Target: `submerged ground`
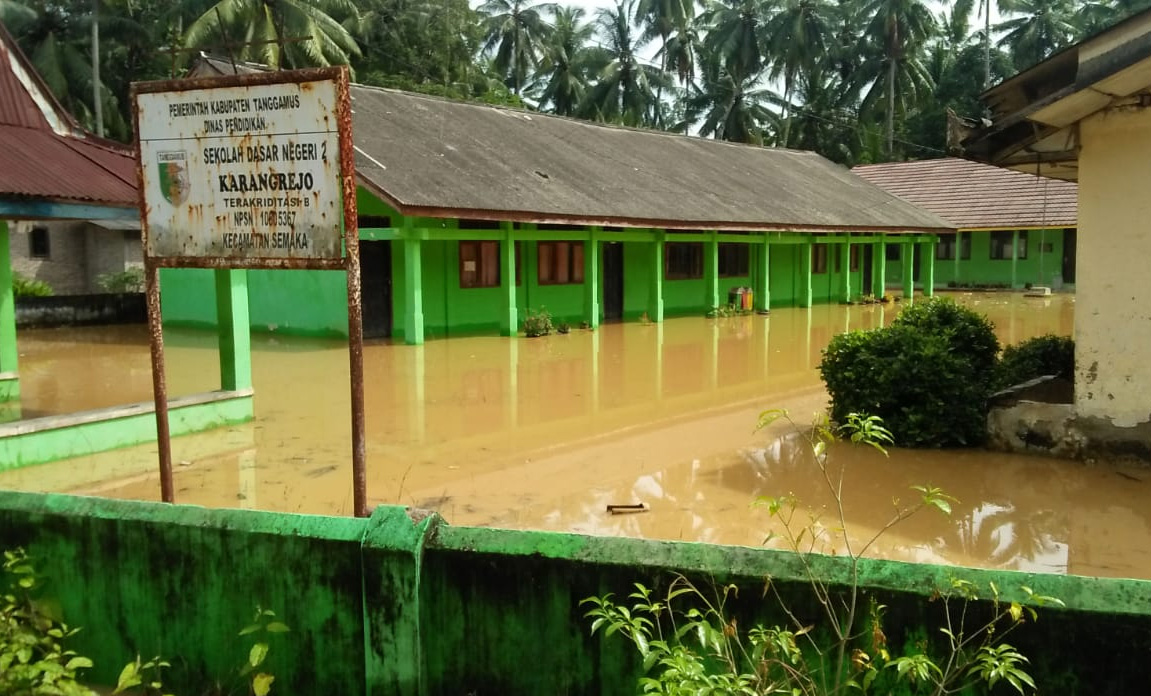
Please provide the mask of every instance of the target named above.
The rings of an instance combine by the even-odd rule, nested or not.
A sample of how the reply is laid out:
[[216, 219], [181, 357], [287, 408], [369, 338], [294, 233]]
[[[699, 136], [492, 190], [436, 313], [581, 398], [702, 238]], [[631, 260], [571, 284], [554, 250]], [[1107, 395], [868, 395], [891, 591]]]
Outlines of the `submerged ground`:
[[[682, 318], [656, 325], [618, 324], [539, 339], [457, 338], [413, 346], [372, 343], [365, 348], [369, 490], [373, 502], [395, 502], [436, 509], [451, 522], [756, 545], [770, 530], [767, 514], [750, 506], [756, 496], [794, 494], [816, 513], [827, 503], [801, 441], [783, 425], [758, 435], [752, 429], [760, 409], [784, 407], [802, 422], [827, 402], [816, 370], [821, 350], [834, 333], [890, 322], [898, 308], [821, 306], [727, 319]], [[888, 521], [893, 496], [909, 499], [908, 485], [930, 483], [958, 498], [952, 518], [926, 512], [888, 533], [873, 555], [921, 561], [1151, 579], [1151, 472], [974, 451], [893, 451], [889, 459], [854, 447], [833, 451], [832, 466], [846, 466], [848, 527], [859, 540]], [[257, 420], [250, 425], [174, 440], [177, 498], [184, 503], [347, 515], [351, 508], [349, 395], [345, 344], [272, 335], [253, 336]], [[25, 417], [151, 399], [146, 329], [139, 326], [21, 332], [20, 347]], [[158, 500], [155, 448], [145, 446], [0, 474], [0, 487], [67, 492]], [[1074, 297], [1030, 298], [1007, 294], [961, 294], [957, 299], [990, 315], [1003, 342], [1072, 330]], [[177, 396], [216, 387], [216, 356], [212, 335], [168, 330], [169, 392]], [[647, 502], [650, 512], [625, 516], [605, 515], [606, 504]]]

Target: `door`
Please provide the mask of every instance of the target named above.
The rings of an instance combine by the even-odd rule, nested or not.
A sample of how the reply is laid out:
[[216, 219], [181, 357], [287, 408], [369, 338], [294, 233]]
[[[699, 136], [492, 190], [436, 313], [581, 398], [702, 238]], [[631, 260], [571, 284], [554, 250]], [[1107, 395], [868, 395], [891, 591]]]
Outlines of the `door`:
[[861, 259], [862, 269], [862, 291], [863, 295], [868, 295], [872, 294], [872, 272], [874, 244], [863, 244]]
[[1077, 232], [1076, 228], [1065, 228], [1063, 234], [1062, 279], [1064, 283], [1071, 284], [1075, 284], [1076, 260], [1076, 244]]
[[363, 320], [363, 335], [364, 339], [387, 337], [391, 335], [393, 321], [392, 308], [391, 241], [360, 241], [361, 270], [361, 296]]
[[603, 312], [605, 320], [621, 320], [623, 316], [624, 292], [624, 280], [623, 245], [618, 242], [603, 242], [601, 251], [602, 255], [603, 272], [601, 279], [603, 291]]

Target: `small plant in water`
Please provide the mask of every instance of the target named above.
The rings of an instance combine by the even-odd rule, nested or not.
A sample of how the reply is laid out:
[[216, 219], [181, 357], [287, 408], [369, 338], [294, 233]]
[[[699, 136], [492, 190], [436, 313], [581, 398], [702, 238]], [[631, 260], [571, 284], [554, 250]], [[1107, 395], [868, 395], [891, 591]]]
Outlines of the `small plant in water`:
[[523, 323], [523, 329], [526, 337], [536, 337], [548, 335], [554, 330], [550, 314], [545, 309], [541, 308], [538, 312], [528, 311], [527, 315]]
[[[889, 651], [881, 620], [887, 607], [865, 598], [859, 584], [859, 562], [865, 552], [888, 530], [927, 507], [949, 515], [951, 498], [933, 486], [914, 486], [915, 500], [908, 506], [895, 501], [891, 520], [866, 542], [854, 548], [847, 533], [843, 502], [843, 470], [834, 473], [826, 461], [828, 448], [840, 438], [885, 452], [892, 436], [877, 417], [850, 414], [838, 428], [819, 415], [806, 436], [820, 476], [833, 497], [838, 526], [834, 534], [847, 551], [847, 576], [834, 585], [816, 570], [814, 546], [830, 532], [813, 516], [808, 525], [796, 520], [798, 502], [790, 496], [758, 500], [780, 524], [787, 548], [799, 558], [804, 583], [809, 586], [823, 619], [813, 622], [800, 620], [802, 608], [788, 602], [772, 578], [768, 578], [763, 594], [773, 593], [785, 622], [773, 625], [758, 624], [743, 631], [729, 606], [739, 591], [735, 584], [707, 590], [678, 575], [661, 595], [639, 582], [625, 602], [617, 602], [611, 594], [583, 599], [592, 633], [623, 636], [640, 653], [644, 675], [637, 684], [644, 694], [763, 694], [822, 695], [893, 690], [942, 696], [1005, 682], [1021, 695], [1035, 688], [1024, 655], [1002, 639], [1027, 619], [1038, 618], [1032, 606], [1001, 601], [998, 586], [988, 584], [990, 612], [968, 610], [980, 598], [975, 584], [958, 578], [935, 593], [943, 606], [942, 641], [918, 640], [900, 656]], [[759, 429], [782, 418], [794, 424], [785, 410], [772, 410], [760, 414]], [[1058, 599], [1040, 596], [1023, 586], [1029, 605], [1063, 605]]]

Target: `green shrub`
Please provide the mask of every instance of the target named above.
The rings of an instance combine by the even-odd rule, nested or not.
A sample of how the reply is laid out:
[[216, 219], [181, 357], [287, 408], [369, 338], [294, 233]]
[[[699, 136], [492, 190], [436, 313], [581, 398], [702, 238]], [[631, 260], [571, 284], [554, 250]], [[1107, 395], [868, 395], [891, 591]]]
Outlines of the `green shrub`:
[[550, 314], [546, 310], [541, 308], [537, 313], [529, 310], [523, 324], [523, 330], [526, 337], [536, 337], [549, 335], [554, 329]]
[[1053, 375], [1070, 380], [1074, 379], [1074, 341], [1068, 337], [1048, 334], [1030, 339], [1013, 346], [1008, 346], [1004, 350], [998, 366], [997, 388], [1005, 388], [1047, 375]]
[[97, 283], [102, 290], [109, 293], [139, 293], [144, 291], [144, 272], [142, 268], [131, 268], [120, 272], [112, 272], [100, 275], [97, 279]]
[[46, 282], [27, 278], [17, 273], [13, 275], [13, 292], [15, 297], [43, 297], [52, 296], [54, 292], [51, 286]]
[[849, 413], [869, 413], [880, 417], [892, 433], [897, 445], [910, 447], [975, 446], [986, 438], [986, 403], [993, 386], [998, 343], [988, 319], [947, 299], [910, 305], [888, 328], [844, 333], [833, 338], [824, 352], [819, 369], [831, 399], [831, 418], [844, 423]]

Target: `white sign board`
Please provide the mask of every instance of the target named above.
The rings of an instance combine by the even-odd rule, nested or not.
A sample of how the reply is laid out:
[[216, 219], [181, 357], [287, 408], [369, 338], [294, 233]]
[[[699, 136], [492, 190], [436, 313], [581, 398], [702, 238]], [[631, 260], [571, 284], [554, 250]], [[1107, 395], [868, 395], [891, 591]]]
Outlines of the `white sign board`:
[[338, 84], [335, 79], [136, 93], [138, 136], [147, 229], [145, 254], [157, 258], [217, 258], [237, 260], [341, 259], [343, 214], [340, 148], [337, 113]]

